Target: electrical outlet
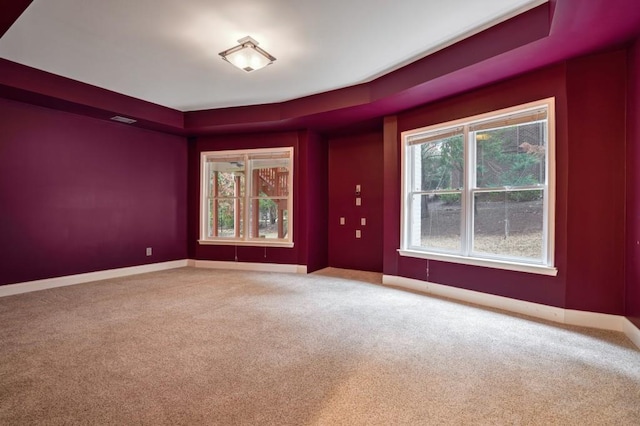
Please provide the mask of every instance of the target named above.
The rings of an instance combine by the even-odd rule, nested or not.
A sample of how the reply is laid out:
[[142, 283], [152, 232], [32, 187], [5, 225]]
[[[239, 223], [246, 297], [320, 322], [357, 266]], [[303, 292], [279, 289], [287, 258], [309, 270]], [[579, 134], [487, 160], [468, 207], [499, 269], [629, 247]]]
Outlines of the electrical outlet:
[[361, 218], [361, 224], [362, 226], [366, 226], [366, 218]]
[[358, 196], [355, 200], [356, 207], [357, 206], [361, 206], [361, 198], [359, 197]]
[[356, 230], [355, 233], [355, 237], [359, 239], [360, 237], [361, 239], [361, 230]]
[[340, 225], [345, 225], [345, 217], [340, 217]]
[[152, 249], [151, 247], [147, 247], [146, 250], [146, 256], [152, 256]]

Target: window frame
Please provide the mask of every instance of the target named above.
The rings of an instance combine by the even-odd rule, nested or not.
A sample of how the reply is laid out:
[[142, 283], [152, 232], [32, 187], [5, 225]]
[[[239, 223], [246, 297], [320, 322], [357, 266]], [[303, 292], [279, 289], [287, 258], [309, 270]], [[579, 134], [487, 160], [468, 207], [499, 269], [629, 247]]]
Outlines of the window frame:
[[[293, 233], [294, 227], [293, 201], [294, 195], [294, 147], [278, 147], [276, 148], [263, 148], [216, 151], [202, 151], [200, 157], [200, 183], [199, 236], [198, 243], [204, 245], [224, 245], [270, 247], [281, 247], [290, 248], [294, 247], [294, 237]], [[284, 198], [286, 197], [262, 197], [253, 194], [253, 183], [250, 177], [254, 169], [252, 165], [252, 160], [260, 160], [260, 158], [250, 158], [254, 156], [287, 153], [289, 163], [287, 181], [288, 192], [286, 205], [287, 217], [286, 238], [278, 239], [269, 239], [251, 236], [251, 210], [250, 206], [252, 201], [261, 199]], [[242, 236], [234, 237], [207, 236], [209, 219], [208, 202], [207, 163], [218, 158], [228, 158], [234, 156], [243, 157], [244, 165], [244, 194], [238, 198], [244, 206], [242, 213]]]
[[[399, 254], [404, 256], [524, 272], [554, 276], [558, 274], [554, 262], [555, 240], [555, 190], [556, 180], [555, 157], [555, 97], [544, 99], [494, 111], [415, 129], [408, 130], [401, 133], [401, 204], [400, 245]], [[514, 257], [503, 257], [473, 252], [473, 227], [474, 213], [472, 209], [474, 194], [499, 190], [508, 191], [508, 187], [486, 188], [478, 188], [475, 179], [476, 167], [476, 142], [472, 140], [470, 127], [475, 124], [542, 108], [547, 107], [547, 149], [545, 157], [545, 183], [536, 187], [543, 189], [543, 250], [541, 262], [529, 261]], [[413, 142], [422, 136], [428, 139], [433, 134], [452, 134], [456, 128], [463, 128], [464, 177], [461, 192], [461, 253], [456, 253], [411, 246], [410, 232], [412, 193], [425, 191], [412, 191], [411, 186], [414, 172], [413, 161], [410, 157], [411, 147], [420, 143]], [[454, 189], [447, 192], [458, 192]]]

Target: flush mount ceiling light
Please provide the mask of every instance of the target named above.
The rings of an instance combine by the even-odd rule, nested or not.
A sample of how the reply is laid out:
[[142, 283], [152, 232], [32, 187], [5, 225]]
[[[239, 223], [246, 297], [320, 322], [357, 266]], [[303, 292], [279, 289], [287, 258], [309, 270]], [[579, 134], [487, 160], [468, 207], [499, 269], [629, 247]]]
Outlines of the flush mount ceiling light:
[[233, 65], [247, 72], [251, 72], [262, 68], [272, 63], [277, 59], [258, 46], [259, 42], [248, 36], [238, 40], [239, 45], [219, 53], [222, 58]]

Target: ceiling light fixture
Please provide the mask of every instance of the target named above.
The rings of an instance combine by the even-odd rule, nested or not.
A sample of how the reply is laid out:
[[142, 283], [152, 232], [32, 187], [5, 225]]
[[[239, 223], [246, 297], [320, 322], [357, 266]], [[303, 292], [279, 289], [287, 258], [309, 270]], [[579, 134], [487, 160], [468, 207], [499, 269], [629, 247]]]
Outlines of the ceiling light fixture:
[[239, 45], [219, 53], [222, 58], [233, 65], [247, 72], [251, 72], [262, 68], [274, 62], [276, 58], [258, 46], [259, 42], [248, 36], [238, 40]]

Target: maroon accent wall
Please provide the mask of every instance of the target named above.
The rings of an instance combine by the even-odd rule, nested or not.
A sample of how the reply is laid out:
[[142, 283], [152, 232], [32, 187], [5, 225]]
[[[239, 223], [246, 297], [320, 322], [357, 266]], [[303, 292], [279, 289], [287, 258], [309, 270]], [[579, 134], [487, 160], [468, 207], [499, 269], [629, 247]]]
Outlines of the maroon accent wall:
[[302, 230], [306, 228], [306, 239], [307, 243], [306, 258], [307, 271], [308, 273], [324, 268], [328, 266], [328, 237], [329, 233], [328, 226], [328, 216], [329, 212], [327, 199], [329, 195], [328, 176], [328, 151], [326, 141], [317, 133], [302, 131], [299, 134], [300, 145], [305, 155], [304, 166], [301, 171], [303, 175], [300, 184], [305, 189], [306, 195], [305, 209], [301, 209]]
[[[189, 255], [198, 260], [231, 261], [307, 265], [313, 270], [326, 266], [326, 232], [323, 237], [323, 219], [326, 215], [326, 185], [322, 180], [326, 181], [326, 155], [323, 151], [323, 141], [316, 135], [305, 132], [285, 132], [281, 133], [246, 134], [202, 137], [190, 139], [189, 156], [189, 237]], [[201, 152], [240, 149], [249, 149], [294, 146], [294, 201], [293, 232], [294, 248], [215, 245], [202, 245], [198, 243], [199, 232], [200, 156]], [[315, 223], [309, 222], [311, 218], [319, 221], [317, 229], [310, 229]], [[308, 250], [312, 244], [314, 249]]]
[[0, 97], [20, 101], [63, 111], [70, 112], [104, 120], [108, 120], [115, 115], [120, 115], [139, 120], [131, 127], [138, 127], [180, 135], [184, 134], [184, 114], [179, 111], [101, 88], [42, 71], [0, 58]]
[[[158, 133], [7, 100], [0, 99], [0, 210], [0, 284], [6, 284], [186, 258], [186, 172], [187, 150], [184, 138]], [[145, 247], [152, 247], [154, 255], [147, 257], [145, 253]]]
[[627, 140], [627, 151], [626, 155], [627, 163], [627, 178], [626, 232], [626, 280], [625, 315], [640, 329], [640, 196], [640, 37], [628, 51], [628, 96], [627, 127], [628, 131]]
[[[184, 113], [0, 59], [0, 284], [178, 259], [234, 260], [237, 249], [231, 246], [202, 246], [198, 245], [199, 155], [202, 150], [292, 145], [296, 146], [295, 241], [294, 249], [237, 247], [239, 261], [306, 264], [309, 272], [343, 260], [338, 254], [354, 241], [335, 232], [333, 208], [329, 222], [329, 203], [352, 185], [343, 183], [362, 174], [364, 157], [372, 161], [365, 166], [380, 171], [365, 178], [381, 179], [381, 238], [360, 250], [349, 251], [351, 265], [333, 265], [373, 270], [567, 308], [626, 315], [640, 328], [640, 97], [640, 11], [635, 0], [619, 0], [614, 9], [607, 1], [555, 0], [528, 13], [368, 83], [277, 104]], [[398, 256], [400, 189], [399, 132], [550, 96], [556, 96], [557, 129], [556, 278], [430, 261], [428, 278], [425, 260]], [[322, 137], [306, 129], [335, 132], [391, 114], [399, 115], [385, 117], [383, 134], [361, 129], [349, 136]], [[32, 1], [16, 0], [0, 16], [1, 35]], [[570, 58], [624, 43], [635, 37], [633, 47], [574, 59]], [[131, 116], [139, 122], [129, 126], [107, 121], [114, 114]], [[329, 177], [329, 161], [343, 177], [342, 181]], [[143, 254], [149, 245], [155, 250], [151, 258]], [[348, 156], [359, 165], [354, 169], [347, 165]], [[199, 136], [186, 140], [169, 134]], [[372, 185], [362, 183], [364, 198]]]
[[[385, 156], [390, 156], [385, 162], [385, 176], [391, 179], [397, 177], [390, 186], [392, 190], [400, 187], [400, 132], [407, 130], [470, 116], [545, 98], [556, 96], [556, 152], [558, 167], [557, 181], [555, 259], [559, 274], [554, 277], [434, 261], [429, 261], [429, 273], [427, 277], [427, 260], [400, 256], [390, 247], [384, 251], [384, 263], [390, 267], [397, 261], [398, 275], [488, 293], [555, 306], [564, 306], [567, 274], [567, 243], [566, 239], [567, 217], [567, 170], [562, 165], [567, 163], [567, 102], [565, 92], [565, 66], [561, 64], [454, 97], [399, 114], [397, 119], [398, 141], [394, 151], [385, 150]], [[385, 239], [399, 241], [399, 221], [385, 220]], [[400, 204], [400, 193], [398, 189], [395, 204]], [[385, 208], [393, 202], [385, 197]]]
[[[329, 139], [329, 265], [334, 267], [369, 271], [382, 272], [383, 200], [383, 137], [381, 132], [377, 132], [338, 137]], [[357, 183], [361, 185], [361, 206], [355, 206], [355, 187]], [[361, 238], [355, 238], [355, 230], [361, 230]], [[345, 224], [340, 226], [339, 217], [345, 217]], [[366, 218], [366, 224], [361, 226], [361, 218]]]
[[614, 314], [624, 314], [625, 181], [626, 107], [626, 53], [623, 49], [607, 53], [595, 55], [569, 61], [567, 68], [567, 78], [569, 134], [569, 163], [557, 165], [569, 168], [568, 215], [570, 219], [567, 226], [569, 238], [568, 255], [567, 308]]
[[[624, 204], [625, 96], [626, 50], [617, 50], [573, 60], [398, 115], [398, 132], [490, 111], [552, 96], [556, 96], [556, 215], [555, 262], [560, 273], [554, 277], [431, 261], [427, 278], [427, 261], [420, 259], [397, 257], [399, 275], [529, 301], [573, 309], [618, 314], [624, 314]], [[398, 233], [398, 227], [384, 230], [391, 235]], [[398, 174], [396, 170], [385, 170], [386, 175]], [[385, 256], [398, 256], [385, 250]], [[393, 167], [394, 162], [390, 161], [386, 167]]]
[[398, 125], [396, 116], [384, 117], [383, 128], [383, 174], [384, 178], [383, 189], [383, 273], [387, 275], [398, 275], [398, 261], [397, 250], [400, 246], [400, 159]]

